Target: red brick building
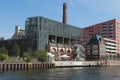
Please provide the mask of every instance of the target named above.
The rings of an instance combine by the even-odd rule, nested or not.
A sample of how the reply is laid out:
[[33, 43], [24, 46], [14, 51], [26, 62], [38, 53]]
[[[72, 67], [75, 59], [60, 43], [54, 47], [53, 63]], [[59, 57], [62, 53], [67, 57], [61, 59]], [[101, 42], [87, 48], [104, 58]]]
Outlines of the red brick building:
[[98, 35], [93, 35], [91, 39], [89, 41], [86, 46], [86, 60], [106, 60], [106, 54], [105, 43], [103, 37]]
[[[83, 29], [83, 38], [85, 42], [85, 44], [87, 44], [89, 40], [94, 34], [98, 34], [104, 37], [105, 39], [105, 41], [110, 42], [109, 44], [114, 44], [110, 46], [108, 45], [110, 49], [109, 50], [108, 52], [114, 51], [111, 53], [120, 53], [120, 20], [114, 19], [112, 20], [107, 21], [100, 23], [98, 23], [98, 24], [86, 27]], [[109, 39], [106, 39], [107, 37]]]

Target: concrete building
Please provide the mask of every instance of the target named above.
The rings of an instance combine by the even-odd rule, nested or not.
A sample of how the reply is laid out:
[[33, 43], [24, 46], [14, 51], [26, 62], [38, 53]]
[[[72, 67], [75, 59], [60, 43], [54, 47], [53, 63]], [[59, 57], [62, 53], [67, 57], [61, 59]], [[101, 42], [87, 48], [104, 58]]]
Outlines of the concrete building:
[[38, 16], [36, 17], [31, 17], [26, 20], [25, 31], [26, 29], [26, 37], [29, 38], [33, 39], [35, 44], [37, 45], [37, 49], [39, 50], [40, 49], [45, 49], [45, 48], [49, 41], [53, 41], [51, 40], [54, 39], [56, 43], [68, 44], [70, 47], [71, 41], [76, 40], [80, 40], [82, 37], [82, 29], [77, 27], [66, 24], [63, 24], [63, 23], [48, 19], [43, 17]]
[[[36, 50], [49, 49], [49, 47], [47, 46], [49, 46], [55, 50], [59, 51], [60, 52], [62, 53], [60, 54], [64, 54], [66, 50], [66, 49], [71, 52], [71, 42], [73, 41], [80, 40], [82, 37], [82, 29], [74, 26], [63, 23], [53, 20], [48, 19], [43, 17], [37, 16], [35, 17], [31, 17], [27, 18], [26, 23], [25, 21], [25, 26], [26, 38], [34, 39], [33, 40], [33, 42], [36, 46], [35, 45], [36, 49]], [[57, 48], [58, 47], [60, 48]]]
[[12, 37], [11, 39], [24, 39], [25, 37], [25, 30], [21, 29], [20, 28], [19, 26], [15, 26], [15, 32]]
[[104, 39], [106, 46], [106, 53], [109, 53], [107, 54], [111, 53], [110, 54], [113, 53], [115, 54], [116, 52], [116, 47], [117, 43], [116, 45], [116, 40], [113, 40], [108, 38], [104, 38]]
[[[113, 19], [113, 20], [106, 21], [98, 24], [86, 27], [83, 29], [83, 38], [85, 43], [84, 43], [85, 45], [94, 34], [98, 34], [104, 37], [104, 38], [108, 38], [109, 39], [105, 39], [106, 43], [106, 46], [109, 46], [109, 49], [112, 49], [110, 50], [109, 51], [107, 47], [106, 52], [116, 53], [120, 53], [120, 20]], [[112, 45], [108, 45], [108, 41], [110, 44], [114, 44]], [[112, 47], [115, 48], [113, 51]]]

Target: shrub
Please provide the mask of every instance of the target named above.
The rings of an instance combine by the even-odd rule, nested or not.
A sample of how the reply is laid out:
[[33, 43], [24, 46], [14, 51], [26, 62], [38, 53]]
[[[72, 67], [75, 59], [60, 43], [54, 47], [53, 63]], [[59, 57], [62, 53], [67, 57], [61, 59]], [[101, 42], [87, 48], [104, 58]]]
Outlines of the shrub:
[[47, 51], [46, 50], [42, 50], [38, 52], [38, 61], [44, 62], [48, 61]]
[[23, 53], [23, 57], [24, 57], [26, 62], [30, 62], [32, 59], [32, 53], [30, 52], [25, 52]]
[[7, 59], [5, 58], [7, 58], [5, 54], [0, 54], [0, 60], [3, 61]]

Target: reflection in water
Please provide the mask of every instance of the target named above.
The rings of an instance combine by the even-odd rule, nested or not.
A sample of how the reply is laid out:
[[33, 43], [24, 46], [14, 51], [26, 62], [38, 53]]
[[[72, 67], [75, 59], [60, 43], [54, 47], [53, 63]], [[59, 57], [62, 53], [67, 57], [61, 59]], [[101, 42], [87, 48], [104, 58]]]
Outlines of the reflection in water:
[[44, 70], [39, 70], [23, 71], [18, 71], [0, 72], [0, 80], [120, 80], [120, 67], [76, 67], [72, 68], [59, 68]]

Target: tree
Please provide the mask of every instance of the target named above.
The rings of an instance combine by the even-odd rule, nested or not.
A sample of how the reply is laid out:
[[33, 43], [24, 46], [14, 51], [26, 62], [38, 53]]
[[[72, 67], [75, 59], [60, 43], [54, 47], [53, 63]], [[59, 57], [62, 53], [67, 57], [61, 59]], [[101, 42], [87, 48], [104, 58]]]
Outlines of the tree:
[[20, 50], [19, 45], [18, 45], [15, 43], [12, 50], [12, 56], [19, 56], [20, 54]]
[[45, 50], [41, 50], [39, 51], [38, 52], [38, 61], [44, 62], [48, 61], [47, 51]]
[[3, 45], [1, 49], [0, 47], [0, 54], [5, 54], [6, 53], [6, 49]]

